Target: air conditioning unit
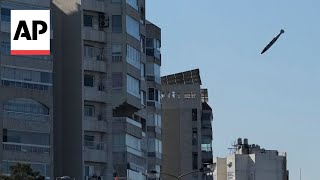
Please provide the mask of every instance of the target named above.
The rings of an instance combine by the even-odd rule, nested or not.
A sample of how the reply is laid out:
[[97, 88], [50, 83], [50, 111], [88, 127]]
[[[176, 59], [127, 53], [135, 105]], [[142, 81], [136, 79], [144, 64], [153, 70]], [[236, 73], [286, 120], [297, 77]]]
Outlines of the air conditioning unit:
[[107, 17], [106, 16], [104, 13], [100, 13], [99, 16], [99, 27], [108, 27], [109, 25], [109, 18]]

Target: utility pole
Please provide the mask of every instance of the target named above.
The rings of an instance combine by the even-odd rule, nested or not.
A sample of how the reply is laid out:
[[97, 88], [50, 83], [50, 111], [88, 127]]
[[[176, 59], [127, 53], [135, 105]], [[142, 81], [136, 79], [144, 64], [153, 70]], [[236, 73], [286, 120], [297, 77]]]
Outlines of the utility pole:
[[300, 170], [300, 180], [301, 180], [301, 176], [302, 178], [301, 173], [301, 167]]

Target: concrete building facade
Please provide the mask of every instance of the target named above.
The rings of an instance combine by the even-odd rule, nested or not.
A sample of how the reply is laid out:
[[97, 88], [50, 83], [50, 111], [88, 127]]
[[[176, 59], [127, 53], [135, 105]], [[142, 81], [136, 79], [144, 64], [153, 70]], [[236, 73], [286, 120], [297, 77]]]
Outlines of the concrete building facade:
[[[161, 135], [161, 108], [160, 99], [161, 83], [160, 76], [161, 56], [160, 52], [161, 42], [161, 29], [146, 20], [145, 13], [145, 0], [34, 0], [30, 1], [18, 0], [0, 0], [1, 11], [1, 58], [0, 114], [3, 149], [0, 150], [1, 167], [3, 173], [9, 173], [8, 167], [14, 163], [21, 162], [29, 163], [49, 179], [66, 175], [76, 179], [113, 179], [114, 174], [121, 178], [138, 180], [146, 179], [144, 172], [149, 169], [161, 169], [162, 150]], [[50, 9], [52, 18], [52, 31], [51, 56], [10, 56], [10, 9]]]
[[287, 169], [287, 158], [286, 153], [281, 154], [275, 150], [266, 150], [262, 148], [258, 145], [252, 144], [248, 144], [248, 140], [246, 138], [242, 143], [242, 139], [239, 138], [235, 146], [234, 153], [230, 155], [225, 158], [216, 158], [214, 174], [214, 179], [219, 180], [233, 180], [231, 179], [240, 180], [289, 180], [289, 173]]
[[[212, 110], [208, 103], [208, 93], [207, 89], [201, 89], [201, 81], [199, 69], [183, 72], [162, 77], [162, 87], [163, 93], [162, 97], [163, 125], [163, 173], [166, 173], [177, 176], [194, 171], [197, 171], [208, 164], [212, 164], [213, 159], [212, 150]], [[184, 179], [210, 179], [213, 177], [208, 177], [201, 173], [194, 173], [184, 177]], [[170, 179], [170, 177], [165, 177], [165, 179]]]

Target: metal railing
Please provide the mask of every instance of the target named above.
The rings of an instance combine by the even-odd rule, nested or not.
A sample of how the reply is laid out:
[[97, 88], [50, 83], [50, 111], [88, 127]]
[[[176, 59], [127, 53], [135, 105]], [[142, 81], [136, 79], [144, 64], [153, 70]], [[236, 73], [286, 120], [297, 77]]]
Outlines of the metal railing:
[[105, 150], [106, 148], [105, 149], [105, 144], [104, 142], [88, 141], [84, 141], [84, 145], [85, 149], [101, 150]]
[[50, 146], [39, 145], [21, 144], [19, 143], [3, 142], [3, 150], [11, 151], [22, 152], [42, 153], [49, 154], [50, 152]]

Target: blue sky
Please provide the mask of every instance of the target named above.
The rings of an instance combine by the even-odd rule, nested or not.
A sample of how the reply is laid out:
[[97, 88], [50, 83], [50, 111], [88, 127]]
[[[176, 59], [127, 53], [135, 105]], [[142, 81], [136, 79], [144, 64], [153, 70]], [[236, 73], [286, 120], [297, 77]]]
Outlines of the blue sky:
[[[299, 180], [299, 168], [302, 168], [302, 177], [306, 180], [314, 180], [319, 179], [318, 174], [320, 156], [318, 155], [320, 134], [320, 36], [320, 0], [270, 0], [266, 1], [248, 0], [239, 1], [211, 0], [147, 0], [147, 18], [162, 28], [162, 75], [198, 68], [201, 72], [203, 86], [209, 89], [210, 97], [209, 101], [214, 110], [214, 156], [224, 156], [229, 153], [228, 148], [233, 141], [240, 137], [247, 137], [250, 143], [258, 144], [267, 149], [275, 149], [288, 152], [288, 164], [290, 172], [290, 180]], [[261, 50], [278, 33], [282, 27], [286, 32], [270, 50], [263, 55], [260, 54]]]

